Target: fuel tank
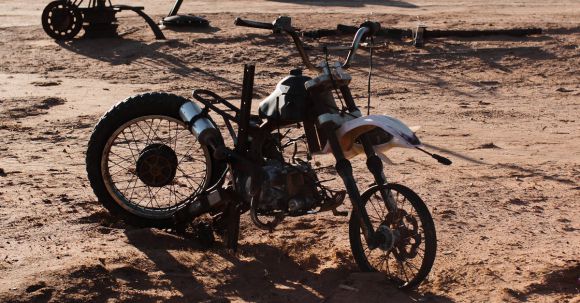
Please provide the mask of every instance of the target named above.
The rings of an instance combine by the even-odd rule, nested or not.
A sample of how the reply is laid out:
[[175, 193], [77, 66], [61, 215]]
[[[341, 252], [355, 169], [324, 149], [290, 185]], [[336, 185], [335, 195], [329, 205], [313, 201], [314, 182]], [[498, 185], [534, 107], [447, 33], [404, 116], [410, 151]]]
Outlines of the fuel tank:
[[259, 104], [259, 114], [262, 119], [272, 120], [287, 123], [301, 122], [305, 120], [309, 102], [308, 94], [304, 84], [312, 78], [303, 75], [300, 69], [291, 70], [290, 75], [279, 82], [273, 92]]

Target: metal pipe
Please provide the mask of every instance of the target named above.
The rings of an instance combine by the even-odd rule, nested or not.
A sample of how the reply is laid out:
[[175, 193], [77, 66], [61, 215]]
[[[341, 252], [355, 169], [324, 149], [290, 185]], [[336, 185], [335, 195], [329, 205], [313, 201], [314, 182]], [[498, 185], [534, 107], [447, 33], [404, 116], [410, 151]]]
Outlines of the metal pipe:
[[346, 69], [348, 68], [353, 57], [359, 47], [361, 41], [365, 34], [369, 32], [369, 28], [367, 27], [361, 27], [356, 33], [351, 46], [351, 49], [348, 54], [347, 58], [342, 66], [342, 68]]

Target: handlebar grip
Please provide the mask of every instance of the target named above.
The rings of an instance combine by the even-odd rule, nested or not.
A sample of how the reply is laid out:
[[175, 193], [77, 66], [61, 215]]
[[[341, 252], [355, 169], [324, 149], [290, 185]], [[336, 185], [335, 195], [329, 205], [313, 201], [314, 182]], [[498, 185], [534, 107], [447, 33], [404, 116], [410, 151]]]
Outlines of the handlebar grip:
[[366, 27], [370, 30], [369, 31], [366, 36], [375, 36], [379, 32], [381, 28], [380, 23], [376, 22], [368, 21], [363, 22], [360, 27]]
[[238, 17], [237, 19], [236, 17], [234, 24], [237, 26], [241, 26], [254, 28], [265, 29], [273, 30], [274, 29], [274, 25], [269, 23], [260, 22], [249, 20], [244, 20]]

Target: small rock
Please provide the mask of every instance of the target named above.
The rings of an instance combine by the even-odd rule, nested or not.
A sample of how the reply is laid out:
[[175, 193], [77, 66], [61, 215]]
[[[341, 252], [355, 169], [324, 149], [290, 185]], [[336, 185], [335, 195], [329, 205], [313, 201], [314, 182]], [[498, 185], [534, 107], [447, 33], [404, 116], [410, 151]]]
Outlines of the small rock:
[[520, 301], [526, 301], [527, 299], [526, 295], [520, 291], [518, 290], [507, 288], [506, 289], [505, 287], [504, 292], [506, 299], [513, 298], [514, 298]]
[[111, 228], [101, 227], [100, 227], [96, 230], [102, 234], [110, 234], [112, 230]]
[[6, 177], [7, 175], [7, 174], [4, 169], [0, 168], [0, 177]]
[[516, 205], [526, 205], [529, 203], [526, 201], [522, 200], [518, 198], [512, 198], [508, 200], [508, 203]]
[[60, 199], [61, 202], [66, 202], [64, 203], [69, 202], [74, 200], [66, 196], [61, 196]]
[[492, 142], [484, 144], [483, 144], [476, 148], [477, 149], [500, 149], [500, 147], [499, 147]]
[[26, 292], [30, 293], [36, 291], [45, 287], [46, 287], [46, 283], [42, 281], [40, 282], [32, 285], [26, 288]]
[[573, 92], [574, 90], [569, 89], [561, 87], [559, 88], [555, 91], [567, 93], [569, 92]]

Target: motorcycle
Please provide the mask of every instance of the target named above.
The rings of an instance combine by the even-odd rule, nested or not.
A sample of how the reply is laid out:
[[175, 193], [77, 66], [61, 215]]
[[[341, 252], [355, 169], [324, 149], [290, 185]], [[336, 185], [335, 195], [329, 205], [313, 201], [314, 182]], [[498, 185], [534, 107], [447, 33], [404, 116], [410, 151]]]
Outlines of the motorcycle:
[[[212, 91], [201, 89], [193, 90], [193, 100], [166, 93], [150, 93], [133, 96], [117, 104], [101, 118], [90, 137], [86, 159], [88, 178], [99, 201], [112, 213], [132, 225], [182, 229], [201, 215], [210, 216], [212, 230], [223, 236], [224, 245], [235, 251], [239, 235], [240, 215], [247, 211], [256, 227], [272, 231], [288, 216], [296, 217], [329, 211], [338, 216], [348, 216], [347, 212], [336, 210], [348, 196], [353, 206], [349, 222], [350, 247], [360, 270], [382, 272], [401, 289], [414, 288], [425, 279], [434, 264], [437, 243], [434, 223], [426, 205], [416, 193], [403, 185], [387, 182], [383, 169], [384, 152], [395, 147], [416, 149], [428, 154], [444, 165], [452, 164], [450, 160], [425, 150], [414, 132], [402, 122], [393, 117], [377, 115], [362, 116], [349, 89], [351, 78], [347, 71], [361, 43], [375, 35], [381, 26], [377, 23], [368, 21], [362, 24], [355, 35], [344, 63], [328, 63], [328, 51], [332, 48], [324, 47], [326, 59], [316, 66], [311, 63], [296, 29], [292, 27], [290, 17], [279, 17], [272, 24], [236, 18], [235, 25], [271, 30], [291, 37], [307, 69], [315, 73], [315, 77], [306, 76], [301, 69], [293, 69], [259, 105], [258, 116], [251, 113], [255, 66], [245, 64], [240, 106], [236, 106]], [[310, 162], [314, 154], [333, 154], [336, 161], [335, 170], [344, 183], [345, 190], [334, 190], [325, 186]], [[363, 153], [367, 156], [366, 164], [374, 179], [374, 185], [360, 193], [349, 159]], [[297, 144], [303, 140], [307, 146], [307, 160], [297, 157]], [[229, 135], [227, 142], [211, 114], [220, 116]], [[303, 135], [292, 139], [285, 130], [294, 127], [303, 130]], [[290, 160], [285, 160], [284, 149], [294, 145], [294, 151]]]

